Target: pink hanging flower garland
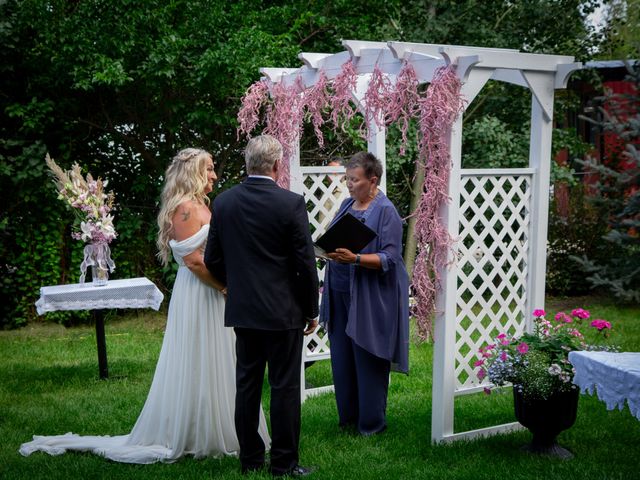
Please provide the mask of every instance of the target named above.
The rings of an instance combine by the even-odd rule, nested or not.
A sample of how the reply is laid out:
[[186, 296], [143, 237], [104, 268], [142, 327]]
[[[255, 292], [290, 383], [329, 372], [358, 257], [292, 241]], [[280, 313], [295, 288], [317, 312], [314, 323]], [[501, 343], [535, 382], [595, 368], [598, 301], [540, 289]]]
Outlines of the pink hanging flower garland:
[[374, 67], [363, 101], [365, 110], [364, 113], [365, 121], [362, 127], [365, 139], [371, 135], [371, 126], [374, 124], [380, 128], [384, 128], [386, 117], [389, 111], [390, 98], [392, 97], [393, 87], [388, 78], [381, 70], [377, 64]]
[[432, 331], [431, 315], [435, 309], [436, 294], [440, 287], [440, 272], [449, 262], [452, 240], [439, 215], [440, 209], [449, 201], [448, 184], [451, 164], [448, 141], [450, 128], [464, 106], [460, 92], [461, 84], [452, 65], [437, 70], [425, 97], [419, 99], [420, 117], [419, 161], [425, 166], [425, 180], [420, 201], [415, 213], [417, 217], [415, 232], [419, 251], [413, 273], [413, 287], [416, 300], [416, 314], [419, 336], [424, 339], [432, 338]]
[[321, 128], [325, 121], [323, 112], [329, 108], [331, 99], [328, 88], [328, 81], [324, 71], [320, 71], [318, 80], [312, 88], [306, 90], [304, 94], [304, 104], [306, 111], [306, 116], [310, 119], [320, 148], [324, 148], [324, 137]]
[[295, 148], [296, 142], [302, 132], [304, 113], [304, 98], [302, 94], [305, 89], [299, 76], [291, 86], [285, 86], [280, 82], [274, 85], [271, 92], [273, 101], [266, 106], [266, 126], [263, 132], [273, 136], [281, 142], [283, 149], [283, 159], [281, 163], [277, 184], [283, 188], [289, 188], [290, 180], [290, 160]]
[[[419, 335], [424, 339], [432, 336], [431, 315], [434, 311], [436, 294], [440, 286], [439, 272], [448, 264], [452, 241], [439, 216], [440, 209], [448, 200], [448, 185], [450, 166], [449, 148], [447, 142], [451, 125], [462, 109], [459, 81], [451, 65], [437, 71], [425, 96], [418, 94], [419, 81], [411, 64], [405, 62], [399, 74], [394, 88], [379, 68], [375, 67], [365, 97], [365, 117], [379, 126], [399, 122], [402, 134], [401, 154], [407, 141], [407, 132], [411, 118], [419, 115], [419, 160], [425, 167], [425, 181], [419, 205], [414, 213], [417, 217], [415, 234], [419, 250], [413, 274], [413, 288], [416, 299], [416, 313]], [[330, 107], [334, 132], [344, 128], [356, 113], [351, 97], [357, 83], [357, 74], [353, 61], [342, 64], [341, 71], [330, 84], [323, 71], [313, 88], [306, 90], [299, 76], [290, 87], [279, 83], [272, 85], [270, 100], [268, 82], [260, 81], [253, 84], [242, 99], [242, 106], [238, 114], [238, 134], [249, 136], [260, 120], [260, 111], [265, 106], [266, 126], [263, 132], [275, 136], [283, 146], [283, 158], [278, 185], [289, 188], [290, 177], [289, 172], [290, 159], [302, 129], [305, 111], [311, 120], [320, 146], [324, 144], [321, 127], [325, 122], [323, 112]]]
[[350, 60], [341, 66], [341, 72], [332, 81], [333, 92], [329, 99], [329, 105], [331, 109], [331, 114], [330, 116], [333, 126], [334, 133], [340, 128], [344, 132], [346, 126], [355, 115], [356, 111], [352, 103], [352, 93], [356, 88], [358, 75], [353, 62]]
[[405, 155], [405, 148], [408, 141], [407, 134], [411, 119], [416, 117], [420, 111], [419, 104], [420, 96], [418, 92], [419, 81], [414, 68], [410, 63], [405, 61], [398, 75], [394, 88], [389, 97], [387, 108], [386, 123], [390, 124], [398, 122], [401, 130], [402, 140], [399, 153]]
[[241, 133], [250, 138], [250, 135], [260, 121], [260, 111], [263, 106], [266, 105], [269, 99], [268, 95], [269, 91], [267, 82], [259, 80], [252, 84], [247, 90], [241, 101], [241, 107], [237, 115], [238, 124], [237, 135], [239, 141]]

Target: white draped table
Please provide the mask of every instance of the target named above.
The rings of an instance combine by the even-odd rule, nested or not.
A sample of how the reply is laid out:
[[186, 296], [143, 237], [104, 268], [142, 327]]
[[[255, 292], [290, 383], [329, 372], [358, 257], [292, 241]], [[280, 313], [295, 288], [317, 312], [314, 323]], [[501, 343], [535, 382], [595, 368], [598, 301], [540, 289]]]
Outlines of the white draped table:
[[592, 394], [596, 392], [599, 399], [605, 403], [609, 411], [617, 407], [622, 410], [626, 402], [635, 417], [640, 421], [640, 352], [625, 352], [621, 353], [590, 351], [571, 351], [568, 357], [576, 372], [574, 376], [573, 383], [579, 387], [582, 393]]
[[40, 296], [36, 303], [36, 308], [39, 315], [49, 312], [64, 310], [92, 310], [94, 315], [96, 330], [96, 337], [98, 353], [99, 373], [101, 379], [108, 378], [105, 332], [104, 334], [104, 310], [122, 308], [151, 308], [158, 311], [164, 297], [155, 284], [145, 277], [128, 279], [110, 280], [105, 286], [94, 286], [90, 283], [52, 286], [41, 287]]

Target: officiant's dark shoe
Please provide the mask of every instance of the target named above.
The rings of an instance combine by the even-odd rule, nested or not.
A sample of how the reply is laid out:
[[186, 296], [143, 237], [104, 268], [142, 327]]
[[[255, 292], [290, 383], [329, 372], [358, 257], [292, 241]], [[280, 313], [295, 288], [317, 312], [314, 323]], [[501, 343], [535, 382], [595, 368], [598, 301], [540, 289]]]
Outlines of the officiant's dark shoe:
[[316, 467], [304, 467], [300, 465], [297, 465], [284, 472], [272, 472], [272, 476], [277, 477], [289, 476], [290, 477], [302, 477], [310, 475], [316, 471]]

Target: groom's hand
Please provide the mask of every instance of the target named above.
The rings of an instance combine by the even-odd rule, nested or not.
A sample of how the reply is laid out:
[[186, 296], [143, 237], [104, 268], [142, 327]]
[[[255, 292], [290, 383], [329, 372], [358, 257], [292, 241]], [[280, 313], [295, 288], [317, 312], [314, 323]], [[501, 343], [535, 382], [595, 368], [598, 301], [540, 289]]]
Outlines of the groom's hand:
[[307, 323], [306, 328], [304, 331], [304, 335], [308, 335], [314, 332], [318, 324], [318, 320], [314, 318], [315, 319], [307, 319]]

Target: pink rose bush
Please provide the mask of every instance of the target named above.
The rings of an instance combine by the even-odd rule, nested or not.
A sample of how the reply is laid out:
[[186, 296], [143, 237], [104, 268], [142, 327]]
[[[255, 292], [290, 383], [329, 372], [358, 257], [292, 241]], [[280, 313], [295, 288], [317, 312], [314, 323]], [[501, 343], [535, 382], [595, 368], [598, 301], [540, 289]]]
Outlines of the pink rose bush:
[[[568, 352], [576, 350], [594, 350], [617, 351], [615, 347], [602, 345], [598, 340], [608, 338], [611, 330], [611, 323], [599, 318], [588, 323], [591, 314], [586, 310], [577, 307], [569, 314], [560, 312], [554, 316], [552, 321], [546, 320], [546, 311], [539, 309], [534, 310], [534, 333], [524, 333], [517, 337], [511, 337], [504, 333], [497, 335], [494, 341], [480, 348], [478, 354], [478, 360], [474, 362], [479, 380], [486, 379], [493, 384], [483, 389], [489, 394], [492, 387], [505, 385], [510, 383], [526, 397], [538, 399], [545, 399], [555, 392], [576, 389], [572, 382], [575, 371], [568, 359]], [[583, 334], [581, 330], [584, 324], [591, 328]]]

